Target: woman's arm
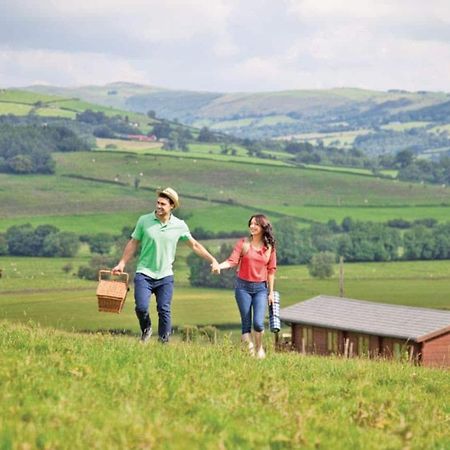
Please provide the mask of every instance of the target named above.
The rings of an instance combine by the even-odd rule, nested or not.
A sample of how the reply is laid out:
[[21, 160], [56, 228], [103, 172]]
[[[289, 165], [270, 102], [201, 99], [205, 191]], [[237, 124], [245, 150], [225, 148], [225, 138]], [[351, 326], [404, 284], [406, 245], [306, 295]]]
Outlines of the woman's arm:
[[227, 260], [223, 261], [223, 262], [219, 264], [219, 268], [222, 270], [223, 269], [228, 269], [232, 267], [232, 265], [228, 262], [230, 261]]
[[274, 300], [274, 293], [273, 295], [274, 290], [275, 276], [277, 265], [276, 249], [272, 249], [267, 266], [268, 280], [267, 278], [268, 286], [268, 300], [269, 304], [272, 304]]
[[275, 276], [275, 272], [273, 272], [268, 274], [268, 303], [271, 304], [273, 303], [274, 299], [274, 288]]
[[225, 260], [221, 263], [219, 264], [219, 268], [222, 269], [228, 269], [234, 267], [238, 265], [241, 257], [243, 242], [244, 244], [244, 239], [240, 239], [236, 244], [230, 256]]

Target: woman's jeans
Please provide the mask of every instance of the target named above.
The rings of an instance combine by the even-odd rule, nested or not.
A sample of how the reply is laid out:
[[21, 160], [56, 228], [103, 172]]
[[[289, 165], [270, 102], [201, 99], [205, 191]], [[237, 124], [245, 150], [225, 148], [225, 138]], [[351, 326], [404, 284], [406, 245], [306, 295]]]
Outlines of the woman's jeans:
[[158, 279], [154, 279], [141, 273], [136, 273], [134, 280], [135, 311], [139, 321], [141, 330], [143, 332], [151, 327], [151, 321], [149, 313], [150, 298], [153, 292], [155, 294], [159, 319], [158, 332], [161, 341], [167, 341], [171, 333], [171, 304], [173, 293], [174, 283], [174, 279], [173, 275]]
[[260, 332], [264, 331], [264, 321], [268, 299], [268, 291], [266, 282], [251, 282], [237, 278], [235, 284], [235, 297], [241, 316], [242, 330], [242, 334], [251, 333], [252, 319], [253, 314], [253, 327], [255, 331]]

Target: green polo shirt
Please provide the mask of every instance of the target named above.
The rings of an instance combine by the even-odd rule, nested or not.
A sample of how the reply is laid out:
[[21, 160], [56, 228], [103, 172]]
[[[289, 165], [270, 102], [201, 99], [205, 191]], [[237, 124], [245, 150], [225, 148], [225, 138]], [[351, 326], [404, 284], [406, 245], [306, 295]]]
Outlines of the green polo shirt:
[[177, 244], [179, 240], [189, 240], [191, 236], [188, 226], [185, 222], [172, 215], [166, 224], [162, 224], [154, 213], [141, 216], [138, 220], [135, 228], [131, 236], [134, 239], [140, 241], [140, 253], [136, 271], [142, 273], [155, 279], [159, 279], [173, 274], [173, 270], [172, 266], [175, 258]]

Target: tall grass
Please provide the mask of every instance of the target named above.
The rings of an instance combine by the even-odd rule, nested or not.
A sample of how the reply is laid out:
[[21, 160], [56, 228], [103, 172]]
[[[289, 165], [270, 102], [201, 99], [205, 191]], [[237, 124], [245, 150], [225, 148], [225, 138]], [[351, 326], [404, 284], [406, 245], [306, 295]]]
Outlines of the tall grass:
[[287, 449], [291, 448], [362, 449], [398, 448], [425, 449], [445, 449], [450, 445], [448, 430], [448, 411], [449, 385], [447, 372], [389, 362], [308, 357], [297, 354], [275, 354], [269, 346], [266, 360], [256, 361], [225, 339], [217, 345], [174, 343], [164, 346], [152, 341], [146, 346], [126, 337], [72, 334], [42, 329], [33, 325], [21, 326], [0, 322], [0, 352], [2, 363], [0, 367], [0, 448], [5, 449], [154, 449]]

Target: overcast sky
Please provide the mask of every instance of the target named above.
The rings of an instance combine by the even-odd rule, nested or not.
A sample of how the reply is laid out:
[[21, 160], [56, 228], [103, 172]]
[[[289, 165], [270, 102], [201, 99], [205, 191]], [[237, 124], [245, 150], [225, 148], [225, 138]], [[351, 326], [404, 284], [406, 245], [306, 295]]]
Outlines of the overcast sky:
[[127, 81], [169, 88], [224, 92], [322, 88], [349, 86], [381, 90], [396, 88], [411, 90], [440, 90], [450, 92], [450, 0], [144, 0], [0, 0], [0, 87], [21, 86], [40, 83], [67, 86]]

